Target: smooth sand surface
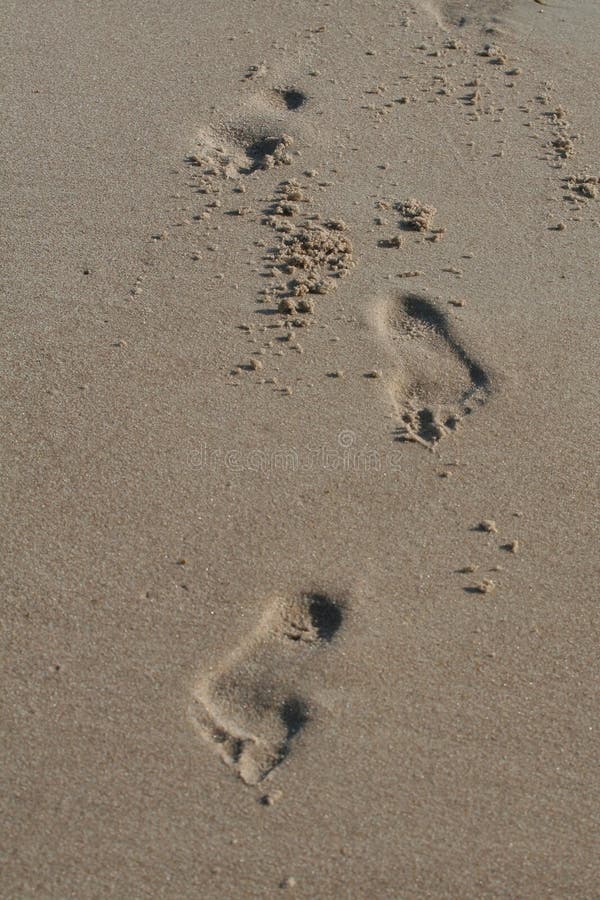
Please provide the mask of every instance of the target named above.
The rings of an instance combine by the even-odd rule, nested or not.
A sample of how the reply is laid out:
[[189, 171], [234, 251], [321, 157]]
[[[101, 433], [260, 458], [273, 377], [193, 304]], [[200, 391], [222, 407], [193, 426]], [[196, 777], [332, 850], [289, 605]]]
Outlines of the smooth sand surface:
[[597, 648], [598, 324], [600, 5], [595, 0], [254, 2], [61, 2], [4, 3], [3, 251], [2, 604], [2, 898], [262, 898], [287, 893], [306, 898], [598, 898]]

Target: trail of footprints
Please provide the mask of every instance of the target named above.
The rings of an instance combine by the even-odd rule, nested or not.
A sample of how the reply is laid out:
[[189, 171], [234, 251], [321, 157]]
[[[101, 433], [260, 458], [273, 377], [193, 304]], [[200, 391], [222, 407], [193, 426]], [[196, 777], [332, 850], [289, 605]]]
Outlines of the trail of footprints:
[[244, 783], [255, 785], [267, 778], [288, 756], [297, 737], [310, 722], [312, 707], [311, 698], [305, 694], [304, 685], [313, 654], [322, 652], [336, 637], [344, 618], [344, 602], [325, 593], [310, 591], [291, 598], [277, 599], [271, 603], [253, 634], [227, 658], [219, 671], [197, 683], [190, 711], [191, 720], [202, 737]]
[[[272, 355], [282, 356], [287, 349], [300, 349], [295, 336], [309, 333], [326, 299], [355, 268], [351, 229], [341, 220], [322, 218], [314, 198], [327, 184], [314, 169], [300, 172], [296, 143], [303, 136], [302, 111], [309, 106], [309, 94], [294, 86], [268, 86], [254, 97], [255, 122], [246, 118], [204, 131], [188, 161], [194, 169], [194, 189], [206, 198], [205, 210], [195, 218], [209, 222], [227, 193], [238, 196], [239, 204], [226, 212], [239, 217], [259, 215], [265, 230], [263, 261], [270, 284], [256, 295], [256, 310], [268, 324], [239, 326], [246, 330], [272, 333]], [[190, 708], [190, 718], [200, 735], [243, 782], [254, 786], [267, 778], [284, 762], [310, 723], [314, 708], [307, 685], [311, 659], [336, 639], [344, 618], [344, 603], [324, 593], [308, 591], [295, 597], [273, 600], [253, 633], [210, 675], [199, 679]], [[380, 377], [396, 416], [395, 438], [432, 449], [488, 400], [493, 391], [492, 378], [476, 354], [465, 345], [447, 311], [422, 291], [397, 291], [370, 301], [369, 323], [380, 341], [387, 367]], [[512, 64], [495, 42], [473, 50], [462, 44], [467, 31], [459, 30], [455, 39], [442, 29], [414, 49], [435, 60], [394, 82], [396, 89], [405, 84], [413, 91], [390, 98], [388, 85], [378, 83], [364, 90], [370, 101], [358, 107], [380, 124], [396, 109], [422, 102], [454, 104], [468, 126], [482, 119], [500, 124], [508, 110], [529, 119], [521, 124], [538, 126], [544, 135], [531, 134], [542, 148], [544, 160], [562, 170], [575, 153], [577, 139], [561, 106], [552, 109], [552, 86], [542, 83], [536, 96], [510, 104], [523, 69]], [[373, 246], [401, 252], [407, 238], [435, 243], [444, 239], [445, 229], [433, 224], [436, 211], [429, 203], [407, 196], [378, 202], [375, 224], [387, 227], [386, 211], [399, 212], [398, 228]], [[600, 178], [587, 173], [570, 172], [561, 182], [575, 214], [599, 194]], [[231, 378], [256, 377], [280, 390], [274, 378], [264, 378], [270, 355], [263, 350], [231, 369]], [[266, 65], [252, 67], [244, 79], [253, 85], [268, 82]], [[485, 595], [495, 588], [493, 579], [485, 579], [464, 590]], [[261, 191], [271, 193], [257, 211], [252, 204]], [[506, 138], [498, 138], [497, 158], [506, 155]], [[515, 555], [519, 543], [513, 540], [502, 548]], [[422, 271], [398, 272], [399, 276], [424, 276]], [[482, 523], [478, 530], [492, 531], [493, 523]], [[478, 568], [469, 564], [458, 571], [470, 573]]]
[[[225, 212], [239, 216], [257, 216], [270, 233], [265, 233], [262, 276], [270, 280], [255, 296], [260, 321], [238, 324], [243, 331], [266, 336], [262, 346], [251, 349], [250, 358], [233, 365], [228, 374], [234, 384], [249, 374], [282, 395], [292, 392], [269, 367], [270, 360], [293, 351], [304, 352], [298, 336], [306, 339], [319, 316], [319, 308], [355, 268], [351, 230], [344, 221], [321, 217], [314, 193], [328, 184], [312, 169], [300, 171], [297, 144], [302, 145], [311, 128], [303, 111], [310, 110], [310, 94], [293, 84], [270, 84], [269, 67], [265, 62], [251, 67], [244, 77], [254, 92], [245, 105], [254, 112], [231, 117], [229, 122], [205, 129], [188, 161], [195, 167], [194, 188], [207, 198], [203, 219], [221, 208], [224, 194], [253, 195], [268, 189], [272, 197], [257, 210], [246, 202]], [[423, 294], [404, 293], [374, 306], [370, 316], [387, 348], [386, 384], [397, 419], [396, 438], [432, 449], [490, 397], [493, 388], [491, 376], [461, 342], [445, 312]], [[489, 26], [490, 42], [468, 47], [469, 21], [455, 22], [448, 6], [444, 17], [429, 4], [438, 21], [437, 33], [423, 33], [424, 41], [412, 47], [409, 65], [421, 64], [423, 68], [401, 75], [395, 85], [409, 84], [414, 93], [389, 98], [389, 85], [380, 83], [363, 91], [378, 100], [360, 107], [384, 120], [397, 104], [452, 103], [468, 123], [487, 117], [491, 129], [508, 112], [537, 113], [537, 124], [547, 132], [540, 138], [545, 158], [558, 168], [575, 154], [575, 138], [563, 107], [552, 108], [552, 87], [542, 82], [537, 95], [525, 100], [517, 87], [522, 72], [497, 43], [498, 29]], [[412, 260], [418, 252], [418, 241], [438, 242], [444, 239], [445, 228], [432, 225], [436, 210], [426, 202], [410, 197], [377, 203], [380, 210], [396, 209], [400, 215], [397, 231], [376, 242], [378, 247], [403, 249], [406, 236], [413, 235]], [[598, 193], [598, 180], [594, 175], [571, 174], [562, 180], [575, 210]], [[291, 177], [274, 180], [273, 174], [288, 170]], [[407, 271], [398, 275], [424, 275], [421, 271]], [[385, 217], [377, 216], [376, 224], [387, 224]], [[516, 93], [518, 106], [510, 100]], [[563, 230], [564, 222], [552, 227]]]
[[[482, 368], [465, 350], [455, 336], [446, 316], [427, 299], [416, 294], [405, 294], [388, 301], [383, 308], [374, 303], [372, 321], [386, 345], [390, 371], [394, 373], [386, 382], [398, 420], [396, 435], [398, 439], [432, 448], [442, 437], [456, 430], [461, 420], [485, 401], [491, 389], [490, 380]], [[273, 282], [259, 293], [258, 302], [267, 305], [273, 321], [263, 328], [275, 333], [276, 340], [295, 348], [297, 329], [310, 329], [317, 314], [317, 302], [325, 295], [336, 289], [340, 278], [348, 276], [355, 264], [346, 224], [339, 220], [321, 220], [318, 214], [308, 216], [300, 210], [311, 199], [299, 181], [292, 178], [279, 183], [274, 199], [265, 210], [262, 223], [274, 231], [275, 244], [263, 258]], [[294, 142], [287, 134], [277, 138], [257, 129], [244, 131], [234, 128], [227, 130], [229, 145], [215, 138], [203, 140], [203, 151], [190, 157], [193, 164], [202, 168], [197, 189], [208, 194], [221, 191], [213, 179], [234, 179], [293, 163], [289, 151]], [[402, 219], [401, 228], [414, 233], [424, 232], [428, 240], [439, 240], [445, 229], [433, 226], [434, 208], [411, 198], [396, 204]], [[264, 350], [247, 362], [234, 367], [230, 374], [237, 377], [245, 371], [261, 372], [265, 366]], [[401, 247], [402, 239], [392, 239], [385, 245]], [[419, 339], [411, 342], [402, 341], [406, 337]]]
[[[243, 78], [251, 91], [241, 112], [199, 134], [196, 148], [189, 156], [194, 190], [206, 199], [203, 211], [192, 218], [208, 225], [217, 218], [227, 193], [239, 198], [239, 205], [220, 211], [235, 217], [258, 216], [265, 227], [264, 275], [272, 280], [254, 296], [260, 319], [238, 327], [271, 338], [229, 370], [232, 380], [250, 374], [281, 394], [292, 393], [269, 369], [270, 358], [303, 351], [298, 336], [307, 336], [318, 318], [319, 310], [355, 266], [350, 228], [342, 221], [321, 216], [315, 199], [327, 183], [314, 169], [301, 169], [297, 146], [312, 137], [310, 93], [293, 83], [272, 83], [268, 64], [252, 65]], [[496, 42], [502, 32], [490, 25], [488, 43], [481, 43], [481, 33], [466, 20], [457, 21], [449, 5], [421, 3], [438, 23], [433, 29], [413, 11], [399, 18], [399, 26], [421, 29], [422, 43], [413, 43], [405, 66], [391, 86], [373, 78], [373, 86], [362, 85], [371, 102], [358, 107], [384, 124], [394, 111], [430, 103], [451, 104], [467, 123], [488, 120], [488, 133], [510, 113], [533, 117], [544, 134], [536, 137], [546, 160], [562, 169], [575, 154], [578, 139], [562, 106], [553, 107], [552, 86], [542, 81], [535, 96], [526, 97], [520, 89], [523, 71]], [[383, 380], [397, 415], [397, 438], [432, 448], [490, 397], [492, 380], [472, 354], [466, 351], [438, 305], [423, 295], [402, 294], [374, 307], [370, 316], [388, 348], [388, 372]], [[410, 197], [377, 203], [380, 210], [397, 209], [401, 217], [397, 230], [376, 242], [379, 247], [402, 249], [410, 233], [416, 241], [443, 241], [445, 229], [433, 225], [434, 207]], [[562, 179], [563, 195], [576, 215], [599, 193], [599, 177], [588, 173], [571, 172]], [[267, 189], [272, 196], [257, 209], [252, 204]], [[132, 297], [141, 292], [142, 274], [130, 292]], [[498, 156], [505, 154], [506, 138], [499, 138]], [[422, 271], [408, 271], [397, 275], [424, 276]], [[377, 216], [375, 224], [388, 225], [385, 216]], [[559, 222], [552, 227], [562, 231], [566, 224]], [[310, 37], [318, 42], [319, 28]], [[403, 84], [413, 93], [401, 93]]]

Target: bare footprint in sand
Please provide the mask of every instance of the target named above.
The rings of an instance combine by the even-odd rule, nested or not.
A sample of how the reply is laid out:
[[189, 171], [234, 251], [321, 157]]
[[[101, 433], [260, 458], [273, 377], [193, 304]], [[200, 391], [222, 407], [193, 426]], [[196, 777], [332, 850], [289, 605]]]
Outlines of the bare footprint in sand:
[[465, 0], [420, 0], [419, 4], [422, 9], [434, 18], [439, 27], [445, 30], [449, 27], [462, 27], [478, 22], [483, 23], [489, 20], [496, 21], [499, 14], [507, 12], [510, 7], [510, 0], [479, 0], [475, 3], [465, 3]]
[[220, 669], [198, 683], [190, 709], [190, 717], [198, 732], [247, 785], [257, 784], [272, 773], [289, 755], [294, 739], [310, 721], [311, 705], [303, 691], [303, 674], [313, 654], [322, 652], [337, 634], [343, 619], [344, 602], [319, 592], [307, 592], [291, 598], [277, 599], [272, 603], [254, 631], [225, 661]]
[[446, 435], [457, 430], [463, 418], [485, 403], [491, 391], [490, 377], [483, 368], [465, 349], [455, 336], [448, 318], [431, 301], [416, 293], [408, 293], [388, 300], [375, 311], [375, 325], [399, 360], [400, 368], [388, 380], [387, 384], [400, 422], [396, 434], [399, 440], [419, 443], [431, 448]]
[[304, 139], [311, 136], [312, 130], [300, 113], [309, 101], [309, 96], [302, 87], [289, 83], [271, 83], [244, 96], [242, 102], [229, 111], [222, 120], [200, 130], [197, 136], [196, 148], [186, 157], [189, 163], [202, 169], [205, 176], [218, 176], [236, 181], [242, 176], [247, 176], [282, 165], [291, 165], [295, 152], [292, 148], [295, 142], [294, 137], [288, 133], [288, 126], [293, 127], [293, 134]]
[[211, 129], [206, 129], [198, 135], [198, 148], [188, 156], [188, 162], [204, 170], [204, 174], [210, 176], [219, 175], [226, 178], [237, 180], [240, 175], [247, 175], [279, 165], [288, 165], [292, 162], [288, 151], [293, 142], [292, 138], [281, 131], [280, 127], [261, 121], [254, 123], [238, 123]]

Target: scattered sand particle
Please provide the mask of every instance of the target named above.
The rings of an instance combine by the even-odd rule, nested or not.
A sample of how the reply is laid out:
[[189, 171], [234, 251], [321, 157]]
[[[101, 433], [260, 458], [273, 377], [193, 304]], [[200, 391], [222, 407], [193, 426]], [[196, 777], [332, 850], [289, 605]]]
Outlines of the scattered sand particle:
[[378, 241], [378, 246], [385, 248], [394, 248], [398, 249], [402, 247], [402, 239], [400, 235], [395, 235], [390, 238], [382, 239]]
[[483, 520], [478, 524], [477, 530], [488, 533], [497, 533], [497, 526], [494, 520]]
[[285, 297], [279, 302], [278, 307], [278, 311], [283, 314], [288, 315], [292, 315], [296, 313], [297, 309], [295, 302], [289, 297]]
[[473, 587], [475, 591], [481, 594], [488, 594], [493, 592], [496, 588], [496, 584], [493, 580], [489, 579], [484, 579]]
[[552, 145], [555, 149], [557, 153], [561, 158], [565, 159], [573, 157], [575, 153], [575, 146], [573, 140], [568, 136], [563, 134], [559, 136], [552, 141]]
[[256, 65], [250, 65], [245, 75], [245, 79], [254, 79], [266, 76], [267, 68], [266, 61], [262, 61], [262, 62]]
[[478, 55], [489, 58], [493, 63], [500, 64], [504, 64], [506, 61], [506, 54], [496, 45], [490, 44], [486, 44], [483, 50]]
[[278, 789], [275, 789], [261, 796], [259, 800], [259, 803], [264, 806], [270, 807], [274, 805], [280, 800], [283, 795], [282, 791]]

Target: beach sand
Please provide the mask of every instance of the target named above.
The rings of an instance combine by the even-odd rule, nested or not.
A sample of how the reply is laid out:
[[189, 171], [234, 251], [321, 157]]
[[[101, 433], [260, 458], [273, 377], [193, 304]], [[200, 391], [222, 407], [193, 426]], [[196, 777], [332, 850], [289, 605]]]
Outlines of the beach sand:
[[263, 898], [286, 893], [305, 898], [598, 898], [597, 646], [598, 324], [600, 5], [590, 0], [295, 2], [37, 2], [4, 4], [5, 64], [2, 442], [3, 822], [2, 898]]

